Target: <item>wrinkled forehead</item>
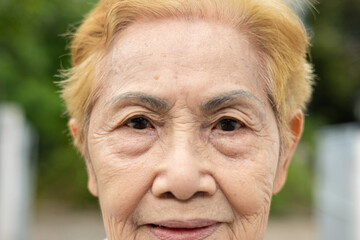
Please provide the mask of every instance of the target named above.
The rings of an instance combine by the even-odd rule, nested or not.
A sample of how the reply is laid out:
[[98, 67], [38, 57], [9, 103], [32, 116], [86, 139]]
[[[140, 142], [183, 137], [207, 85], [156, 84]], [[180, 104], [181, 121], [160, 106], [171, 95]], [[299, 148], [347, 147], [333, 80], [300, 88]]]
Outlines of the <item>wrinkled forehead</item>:
[[156, 60], [155, 64], [164, 64], [164, 68], [171, 61], [176, 61], [177, 65], [185, 68], [190, 67], [195, 68], [199, 71], [211, 71], [208, 67], [211, 63], [217, 68], [232, 68], [236, 65], [247, 68], [254, 75], [255, 79], [259, 79], [259, 67], [257, 53], [246, 35], [229, 25], [213, 20], [198, 19], [194, 20], [170, 19], [156, 19], [136, 22], [115, 37], [111, 45], [107, 50], [104, 59], [97, 65], [97, 76], [103, 76], [107, 73], [128, 73], [134, 70], [141, 68], [143, 62], [150, 62]]

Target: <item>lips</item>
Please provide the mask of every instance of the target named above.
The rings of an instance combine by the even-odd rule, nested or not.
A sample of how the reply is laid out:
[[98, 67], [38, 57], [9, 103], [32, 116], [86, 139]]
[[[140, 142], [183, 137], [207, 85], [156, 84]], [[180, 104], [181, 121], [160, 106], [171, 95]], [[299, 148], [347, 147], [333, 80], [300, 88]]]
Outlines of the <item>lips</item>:
[[147, 225], [151, 233], [156, 236], [160, 240], [201, 240], [205, 239], [213, 234], [221, 224], [217, 222], [209, 220], [192, 220], [190, 221], [171, 221], [159, 222]]

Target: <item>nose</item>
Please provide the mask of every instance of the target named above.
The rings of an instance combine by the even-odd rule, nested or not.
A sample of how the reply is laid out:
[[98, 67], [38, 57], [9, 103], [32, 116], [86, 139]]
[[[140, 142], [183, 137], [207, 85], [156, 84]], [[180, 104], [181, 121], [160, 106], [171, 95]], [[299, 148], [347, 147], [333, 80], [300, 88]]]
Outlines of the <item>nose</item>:
[[164, 158], [164, 168], [155, 178], [151, 189], [153, 194], [157, 197], [168, 197], [170, 196], [182, 201], [185, 201], [190, 199], [196, 195], [205, 195], [210, 196], [216, 193], [217, 187], [216, 181], [209, 171], [206, 167], [206, 160], [201, 158], [201, 154], [197, 151], [195, 146], [188, 141], [177, 141]]

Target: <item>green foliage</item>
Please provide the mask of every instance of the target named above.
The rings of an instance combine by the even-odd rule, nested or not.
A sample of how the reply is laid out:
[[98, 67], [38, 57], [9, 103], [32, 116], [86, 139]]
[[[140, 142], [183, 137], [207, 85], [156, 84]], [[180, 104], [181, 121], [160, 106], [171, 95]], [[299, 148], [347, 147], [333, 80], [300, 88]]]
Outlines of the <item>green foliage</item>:
[[65, 199], [81, 203], [89, 200], [95, 202], [86, 191], [86, 174], [83, 161], [70, 144], [70, 138], [67, 133], [66, 119], [63, 115], [64, 109], [58, 93], [59, 90], [53, 82], [60, 80], [54, 77], [61, 65], [70, 66], [69, 57], [61, 57], [65, 52], [66, 39], [60, 36], [68, 31], [70, 23], [80, 22], [82, 15], [90, 9], [95, 3], [83, 0], [71, 1], [54, 0], [50, 1], [46, 0], [19, 0], [15, 1], [2, 1], [0, 7], [0, 101], [15, 102], [22, 105], [30, 122], [37, 131], [39, 140], [38, 167], [38, 195], [44, 198]]
[[360, 18], [360, 2], [356, 0], [336, 1], [338, 0], [321, 1], [318, 7], [319, 12], [319, 16], [311, 19], [314, 34], [312, 52], [313, 61], [315, 65], [316, 73], [318, 77], [316, 81], [314, 98], [310, 107], [310, 115], [319, 118], [326, 118], [329, 123], [339, 123], [353, 121], [355, 120], [353, 112], [356, 93], [360, 91], [360, 70], [359, 66], [360, 62], [360, 30], [359, 26]]

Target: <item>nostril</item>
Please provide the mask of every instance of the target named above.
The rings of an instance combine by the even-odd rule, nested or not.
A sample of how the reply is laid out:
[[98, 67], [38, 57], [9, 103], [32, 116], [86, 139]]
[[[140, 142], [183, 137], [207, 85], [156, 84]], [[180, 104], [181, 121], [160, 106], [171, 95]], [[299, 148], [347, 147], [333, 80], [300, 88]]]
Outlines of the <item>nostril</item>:
[[192, 196], [193, 198], [196, 197], [207, 197], [211, 196], [211, 194], [205, 191], [200, 191], [198, 192], [197, 192]]
[[[200, 198], [209, 197], [212, 195], [205, 191], [200, 191], [195, 193], [192, 196], [182, 200], [185, 200], [196, 198]], [[172, 193], [172, 192], [169, 191], [164, 193], [159, 196], [162, 199], [176, 199], [181, 200], [181, 199]]]
[[169, 190], [168, 192], [162, 193], [160, 196], [160, 198], [165, 199], [169, 199], [176, 198], [173, 193], [172, 194]]
[[183, 163], [175, 164], [171, 162], [169, 164], [164, 171], [156, 175], [150, 190], [153, 195], [158, 198], [165, 199], [175, 199], [181, 201], [186, 201], [192, 198], [197, 197], [208, 197], [214, 195], [216, 191], [217, 187], [216, 182], [214, 178], [211, 174], [202, 172], [200, 165], [196, 164], [196, 160], [185, 158], [185, 161], [182, 157]]

